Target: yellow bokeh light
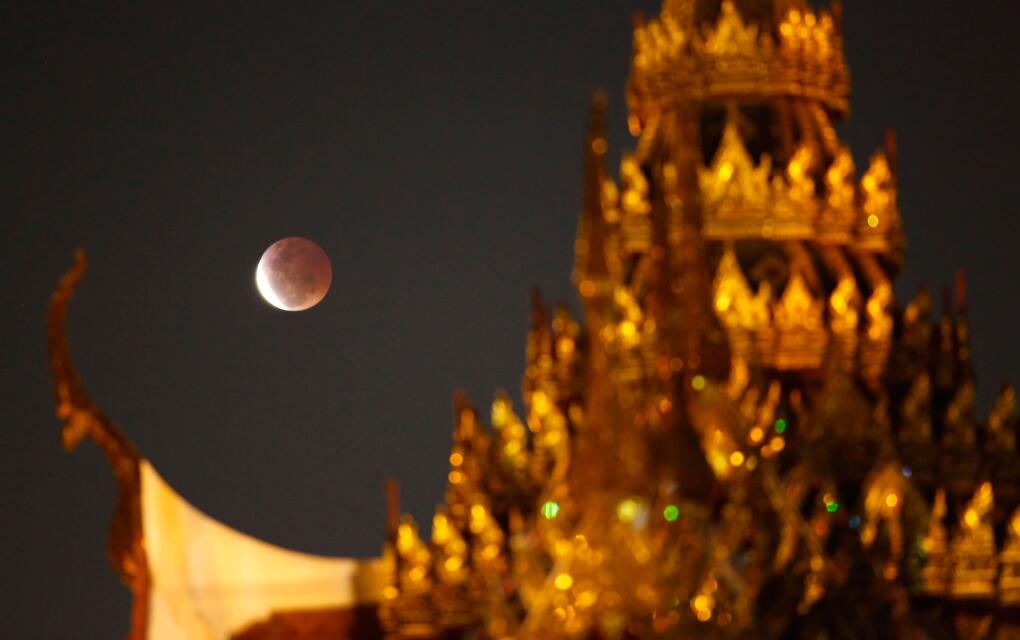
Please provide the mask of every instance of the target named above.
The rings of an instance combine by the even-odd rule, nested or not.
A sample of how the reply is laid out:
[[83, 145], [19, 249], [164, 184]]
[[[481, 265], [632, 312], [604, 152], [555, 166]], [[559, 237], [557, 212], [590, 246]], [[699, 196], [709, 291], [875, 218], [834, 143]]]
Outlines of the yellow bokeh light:
[[562, 590], [568, 590], [573, 584], [573, 579], [571, 575], [566, 573], [560, 573], [555, 577], [554, 583], [557, 589]]
[[588, 590], [583, 591], [577, 596], [576, 601], [578, 607], [585, 608], [594, 605], [598, 598], [598, 595], [596, 591], [588, 589]]
[[620, 322], [619, 329], [619, 334], [623, 340], [628, 341], [633, 340], [637, 334], [637, 328], [634, 323], [628, 321]]
[[725, 182], [729, 180], [733, 176], [734, 170], [734, 166], [729, 162], [725, 162], [718, 168], [718, 175], [720, 179]]
[[891, 493], [886, 496], [885, 502], [888, 508], [894, 508], [898, 504], [899, 500], [896, 494]]
[[729, 460], [730, 464], [735, 467], [738, 467], [743, 464], [745, 458], [743, 453], [739, 451], [735, 451], [730, 455]]
[[637, 501], [631, 499], [627, 499], [620, 502], [617, 508], [617, 515], [620, 520], [627, 523], [634, 521], [638, 514], [639, 508]]

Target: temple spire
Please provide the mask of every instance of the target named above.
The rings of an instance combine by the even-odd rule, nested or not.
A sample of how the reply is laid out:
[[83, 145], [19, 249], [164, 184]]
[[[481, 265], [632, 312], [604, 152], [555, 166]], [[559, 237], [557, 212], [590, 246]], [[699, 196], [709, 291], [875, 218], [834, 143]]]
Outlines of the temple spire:
[[605, 244], [608, 233], [608, 227], [603, 204], [603, 187], [606, 180], [605, 157], [608, 146], [605, 133], [606, 94], [600, 90], [593, 94], [585, 146], [585, 160], [583, 202], [575, 248], [574, 282], [583, 298], [588, 299], [601, 290], [609, 275], [609, 271], [605, 253]]
[[969, 325], [967, 315], [967, 283], [965, 270], [961, 269], [956, 272], [956, 334], [957, 356], [957, 374], [960, 383], [973, 382], [975, 377], [972, 354]]

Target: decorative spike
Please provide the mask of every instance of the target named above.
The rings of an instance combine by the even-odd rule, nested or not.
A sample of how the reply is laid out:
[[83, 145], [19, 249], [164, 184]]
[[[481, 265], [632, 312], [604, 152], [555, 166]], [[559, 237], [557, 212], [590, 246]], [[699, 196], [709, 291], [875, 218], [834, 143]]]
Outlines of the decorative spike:
[[444, 505], [437, 508], [433, 519], [432, 534], [432, 545], [435, 550], [436, 560], [435, 564], [437, 577], [441, 583], [451, 586], [463, 584], [468, 576], [467, 546], [460, 531], [454, 524]]
[[75, 263], [61, 279], [51, 298], [48, 309], [46, 333], [57, 414], [62, 423], [61, 439], [66, 451], [73, 451], [84, 438], [91, 438], [107, 460], [117, 481], [117, 500], [107, 540], [107, 555], [115, 571], [132, 593], [131, 631], [127, 637], [132, 640], [145, 638], [149, 612], [150, 571], [144, 543], [142, 515], [141, 454], [127, 437], [99, 408], [86, 391], [73, 365], [66, 330], [67, 313], [76, 288], [88, 269], [85, 252], [79, 249], [75, 254]]
[[949, 589], [951, 597], [965, 599], [990, 597], [995, 593], [997, 572], [997, 557], [992, 520], [994, 501], [993, 489], [991, 482], [985, 482], [980, 485], [967, 505], [960, 519], [958, 530], [952, 545], [952, 557], [953, 565]]
[[620, 174], [620, 206], [621, 212], [620, 231], [621, 249], [624, 257], [648, 253], [652, 243], [652, 223], [650, 216], [652, 209], [649, 199], [649, 182], [636, 158], [632, 155], [625, 155], [621, 161]]
[[758, 48], [759, 42], [758, 36], [759, 30], [758, 25], [752, 22], [745, 22], [732, 0], [723, 0], [720, 11], [719, 17], [714, 30], [708, 32], [701, 46], [702, 50], [710, 56], [718, 56], [731, 55], [738, 52], [748, 56], [752, 59], [757, 59], [761, 58]]
[[914, 448], [932, 443], [932, 430], [930, 410], [931, 396], [931, 389], [930, 380], [928, 374], [922, 374], [916, 378], [903, 402], [901, 413], [902, 417], [902, 423], [899, 433], [899, 438], [905, 445], [906, 453], [914, 453]]
[[597, 91], [592, 98], [588, 131], [586, 136], [583, 203], [575, 247], [574, 282], [583, 298], [588, 299], [600, 292], [609, 276], [606, 255], [606, 244], [608, 236], [607, 221], [604, 208], [606, 177], [605, 158], [608, 147], [604, 124], [607, 98], [605, 92]]
[[878, 389], [882, 382], [892, 344], [894, 321], [891, 313], [894, 301], [892, 287], [885, 281], [874, 289], [865, 306], [867, 321], [867, 327], [861, 350], [861, 374], [872, 390]]
[[1004, 382], [986, 422], [987, 437], [986, 444], [989, 450], [996, 453], [1015, 452], [1018, 420], [1016, 393], [1012, 385]]
[[468, 399], [466, 392], [462, 389], [457, 389], [454, 393], [453, 399], [454, 411], [456, 420], [454, 432], [454, 440], [457, 442], [464, 442], [470, 440], [476, 436], [480, 430], [475, 411]]
[[958, 269], [956, 273], [956, 298], [957, 314], [965, 314], [967, 307], [967, 286], [966, 273], [964, 269]]
[[400, 507], [399, 484], [396, 478], [391, 476], [387, 478], [386, 485], [387, 525], [387, 529], [390, 539], [395, 540], [400, 520]]
[[969, 449], [976, 445], [975, 395], [974, 384], [968, 381], [961, 384], [949, 405], [946, 412], [946, 430], [943, 437], [943, 443], [945, 447]]
[[506, 562], [504, 545], [505, 535], [502, 529], [493, 517], [487, 505], [479, 501], [471, 505], [469, 529], [472, 535], [471, 550], [471, 557], [473, 565], [483, 572], [492, 572], [499, 573], [505, 566]]
[[1020, 604], [1020, 509], [1016, 509], [1008, 521], [1007, 539], [1000, 556], [1000, 561], [1002, 568], [998, 583], [999, 599], [1002, 604], [1009, 606], [1015, 606]]
[[871, 251], [886, 254], [896, 254], [902, 245], [902, 233], [898, 207], [898, 193], [893, 169], [887, 152], [878, 151], [872, 157], [870, 166], [862, 178], [861, 185], [863, 200], [863, 215], [859, 222], [858, 229], [859, 247]]
[[558, 398], [563, 402], [569, 402], [582, 393], [582, 370], [584, 363], [580, 352], [581, 328], [564, 305], [558, 305], [555, 311], [552, 323], [556, 368], [556, 376], [558, 383]]
[[956, 374], [955, 339], [953, 321], [951, 313], [951, 295], [949, 289], [943, 289], [942, 296], [942, 312], [933, 339], [933, 380], [935, 389], [942, 394], [951, 393], [956, 381]]
[[888, 160], [891, 172], [895, 180], [897, 172], [898, 151], [896, 131], [890, 128], [886, 131], [885, 138], [885, 150]]
[[816, 299], [799, 273], [795, 272], [790, 278], [779, 301], [773, 305], [772, 324], [758, 332], [758, 350], [763, 364], [768, 367], [783, 370], [818, 369], [822, 364], [828, 341], [828, 334], [823, 320], [824, 312], [824, 301]]
[[858, 329], [860, 316], [861, 296], [855, 279], [852, 274], [847, 274], [839, 280], [829, 299], [830, 323], [830, 328], [840, 347], [840, 351], [843, 359], [843, 366], [849, 368], [852, 364], [856, 355], [859, 340]]
[[837, 35], [842, 36], [843, 30], [843, 9], [841, 0], [832, 0], [830, 7], [830, 11], [833, 20], [835, 32]]
[[924, 284], [920, 285], [914, 298], [907, 306], [904, 312], [904, 323], [910, 325], [925, 324], [929, 324], [931, 320], [932, 303], [930, 293]]
[[754, 237], [761, 234], [762, 220], [771, 215], [769, 206], [771, 193], [769, 178], [771, 170], [771, 160], [766, 154], [756, 166], [746, 147], [733, 118], [728, 117], [721, 141], [710, 167], [697, 167], [698, 178], [704, 209], [704, 232], [707, 238], [729, 238]]
[[966, 278], [964, 270], [960, 269], [956, 275], [956, 321], [955, 325], [956, 341], [956, 368], [958, 381], [974, 381], [976, 376], [974, 370], [969, 325], [967, 314]]
[[825, 174], [826, 198], [819, 226], [819, 240], [839, 244], [845, 244], [849, 242], [855, 230], [858, 214], [856, 198], [855, 167], [851, 153], [846, 147], [841, 145]]
[[948, 536], [944, 522], [947, 511], [946, 495], [944, 489], [938, 488], [932, 508], [926, 534], [922, 538], [920, 545], [922, 567], [920, 572], [918, 590], [928, 596], [941, 596], [947, 592], [951, 560], [948, 553]]
[[532, 396], [535, 392], [540, 390], [548, 394], [553, 392], [555, 385], [553, 376], [554, 358], [554, 348], [548, 309], [539, 290], [535, 287], [531, 293], [530, 327], [526, 344], [526, 367], [522, 386], [525, 406], [530, 407]]
[[946, 407], [944, 417], [944, 427], [941, 443], [941, 475], [955, 500], [962, 500], [973, 490], [981, 461], [977, 441], [977, 430], [975, 404], [975, 388], [973, 382], [965, 381], [957, 388]]
[[419, 536], [418, 528], [413, 518], [409, 515], [404, 515], [397, 529], [396, 551], [402, 562], [398, 576], [399, 587], [402, 592], [412, 594], [426, 594], [431, 584], [431, 554]]
[[736, 356], [747, 359], [752, 356], [752, 340], [755, 333], [765, 327], [769, 320], [769, 304], [771, 300], [771, 292], [767, 282], [763, 282], [757, 294], [753, 294], [751, 289], [744, 276], [731, 245], [727, 245], [716, 271], [713, 287], [713, 304], [716, 314], [729, 336], [731, 349]]
[[504, 391], [498, 391], [492, 406], [492, 415], [491, 419], [494, 430], [498, 436], [499, 460], [513, 482], [519, 484], [523, 481], [524, 473], [529, 464], [527, 431], [520, 419], [514, 411], [511, 399]]

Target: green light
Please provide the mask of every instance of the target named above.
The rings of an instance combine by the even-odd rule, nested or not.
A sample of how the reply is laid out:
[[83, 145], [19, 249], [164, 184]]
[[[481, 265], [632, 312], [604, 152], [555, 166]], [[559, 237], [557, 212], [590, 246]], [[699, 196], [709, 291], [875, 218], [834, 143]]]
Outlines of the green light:
[[831, 502], [831, 503], [826, 504], [826, 508], [829, 513], [833, 513], [837, 511], [839, 508], [839, 504], [835, 502]]
[[775, 421], [774, 426], [776, 433], [782, 434], [786, 431], [787, 427], [787, 423], [785, 419], [780, 418]]
[[675, 522], [679, 517], [679, 510], [677, 506], [672, 504], [665, 507], [663, 512], [663, 516], [667, 522]]
[[547, 519], [554, 519], [558, 514], [560, 510], [560, 507], [556, 501], [546, 501], [541, 507], [541, 514]]
[[704, 389], [706, 385], [705, 377], [699, 374], [694, 376], [692, 380], [692, 386], [694, 390], [700, 391]]

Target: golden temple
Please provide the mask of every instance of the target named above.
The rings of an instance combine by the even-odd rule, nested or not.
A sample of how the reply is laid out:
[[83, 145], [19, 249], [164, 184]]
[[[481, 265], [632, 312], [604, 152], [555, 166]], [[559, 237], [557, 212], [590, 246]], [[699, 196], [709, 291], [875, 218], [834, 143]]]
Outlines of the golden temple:
[[[88, 397], [71, 368], [63, 325], [69, 299], [84, 270], [83, 259], [69, 273], [52, 298], [49, 332], [58, 414], [63, 421], [65, 447], [90, 436], [104, 450], [118, 478], [119, 500], [109, 543], [112, 561], [135, 595], [131, 637], [491, 639], [637, 638], [1020, 638], [1020, 466], [1017, 464], [1017, 402], [1012, 386], [1002, 387], [991, 413], [982, 421], [975, 408], [975, 379], [962, 274], [938, 313], [924, 290], [903, 306], [893, 296], [893, 279], [903, 262], [895, 138], [891, 134], [860, 174], [834, 126], [849, 113], [849, 73], [843, 55], [840, 3], [816, 11], [805, 0], [665, 0], [661, 16], [636, 22], [627, 99], [635, 150], [623, 156], [617, 180], [606, 169], [606, 97], [596, 93], [585, 143], [583, 200], [572, 274], [583, 305], [583, 323], [534, 294], [527, 345], [523, 408], [497, 393], [488, 420], [457, 395], [447, 490], [424, 540], [414, 519], [400, 514], [395, 488], [390, 491], [391, 521], [381, 560], [334, 567], [355, 586], [315, 591], [307, 599], [268, 597], [216, 628], [216, 612], [228, 606], [185, 603], [197, 591], [193, 572], [171, 593], [159, 576], [161, 542], [151, 539], [169, 520], [150, 520], [144, 508], [179, 500]], [[307, 575], [319, 575], [311, 560], [254, 550], [238, 562], [267, 557], [276, 588], [286, 590], [288, 569], [308, 560]], [[183, 506], [176, 522], [204, 523]], [[212, 534], [180, 536], [198, 549]]]

